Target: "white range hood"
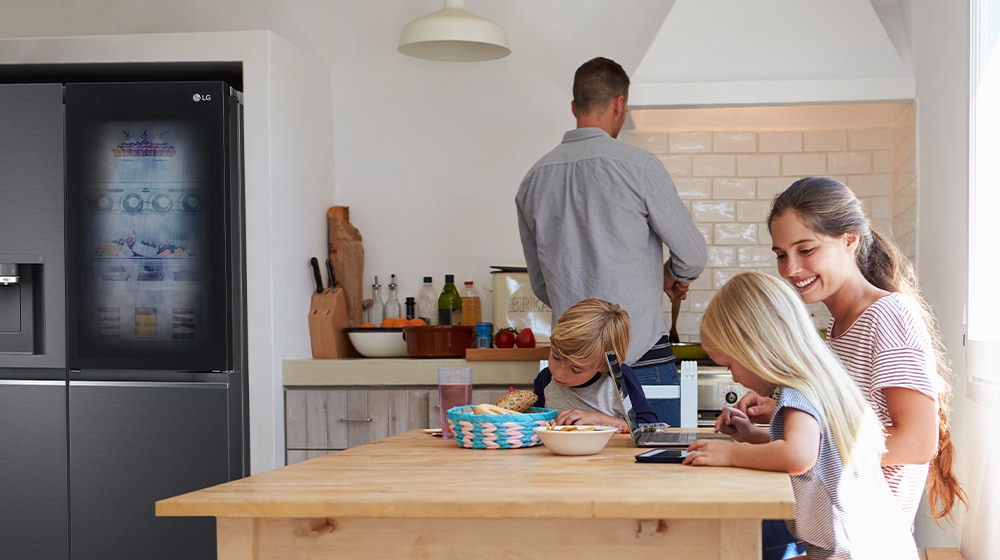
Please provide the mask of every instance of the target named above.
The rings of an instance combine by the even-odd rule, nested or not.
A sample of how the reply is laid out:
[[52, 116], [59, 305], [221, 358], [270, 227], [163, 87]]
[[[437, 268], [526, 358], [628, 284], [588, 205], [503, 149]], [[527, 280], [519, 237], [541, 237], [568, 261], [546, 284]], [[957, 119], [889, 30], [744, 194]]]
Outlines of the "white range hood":
[[660, 29], [633, 74], [629, 103], [633, 107], [718, 106], [899, 100], [914, 98], [915, 88], [910, 60], [907, 14], [908, 0], [674, 0]]

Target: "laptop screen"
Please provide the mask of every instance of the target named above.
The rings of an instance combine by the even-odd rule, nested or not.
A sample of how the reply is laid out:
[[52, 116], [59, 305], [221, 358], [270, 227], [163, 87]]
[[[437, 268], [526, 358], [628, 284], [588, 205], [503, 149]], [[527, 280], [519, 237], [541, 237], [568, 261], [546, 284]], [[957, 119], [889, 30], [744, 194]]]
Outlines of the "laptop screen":
[[624, 382], [621, 367], [614, 351], [608, 351], [605, 353], [607, 362], [609, 369], [609, 373], [614, 382], [625, 413], [625, 419], [628, 425], [629, 430], [634, 436], [639, 430], [639, 424], [626, 386]]

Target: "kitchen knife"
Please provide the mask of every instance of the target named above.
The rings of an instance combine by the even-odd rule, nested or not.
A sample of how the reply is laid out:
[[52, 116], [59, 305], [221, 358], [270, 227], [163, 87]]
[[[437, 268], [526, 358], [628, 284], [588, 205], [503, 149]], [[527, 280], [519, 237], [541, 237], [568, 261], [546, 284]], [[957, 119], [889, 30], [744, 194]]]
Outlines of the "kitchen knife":
[[326, 261], [326, 265], [328, 274], [329, 287], [335, 291], [336, 289], [336, 282], [334, 270], [333, 265], [331, 259], [328, 258]]
[[315, 257], [311, 257], [310, 263], [312, 268], [317, 289], [316, 288], [316, 293], [323, 293], [323, 283], [319, 266], [318, 259]]

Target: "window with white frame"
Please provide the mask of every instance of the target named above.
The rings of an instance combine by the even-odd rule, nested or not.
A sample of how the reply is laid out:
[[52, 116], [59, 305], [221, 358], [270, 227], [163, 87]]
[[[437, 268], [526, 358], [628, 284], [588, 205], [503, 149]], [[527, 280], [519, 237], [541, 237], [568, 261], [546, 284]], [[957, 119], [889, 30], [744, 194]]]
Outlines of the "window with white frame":
[[1000, 275], [1000, 261], [996, 240], [999, 229], [997, 215], [1000, 209], [1000, 100], [1000, 3], [990, 0], [977, 0], [972, 3], [972, 37], [970, 114], [969, 283], [967, 318], [967, 333], [970, 356], [968, 376], [971, 382], [1000, 384], [1000, 363], [993, 359], [1000, 353], [1000, 291], [997, 287], [997, 279]]

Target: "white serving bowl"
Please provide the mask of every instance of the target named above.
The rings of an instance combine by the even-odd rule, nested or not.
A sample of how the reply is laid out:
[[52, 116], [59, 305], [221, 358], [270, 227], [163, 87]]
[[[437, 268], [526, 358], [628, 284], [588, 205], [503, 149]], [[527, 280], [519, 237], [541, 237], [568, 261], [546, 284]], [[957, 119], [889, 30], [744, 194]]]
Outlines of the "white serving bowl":
[[402, 357], [407, 357], [407, 347], [402, 328], [383, 328], [379, 327], [365, 328], [358, 327], [346, 329], [350, 341], [356, 350], [364, 357], [379, 357], [383, 358]]
[[595, 454], [602, 450], [610, 439], [612, 435], [618, 432], [617, 428], [606, 426], [579, 425], [575, 426], [538, 427], [533, 430], [540, 438], [545, 446], [553, 453], [559, 455], [588, 455]]

